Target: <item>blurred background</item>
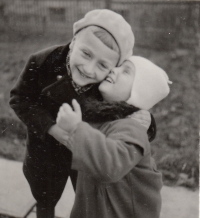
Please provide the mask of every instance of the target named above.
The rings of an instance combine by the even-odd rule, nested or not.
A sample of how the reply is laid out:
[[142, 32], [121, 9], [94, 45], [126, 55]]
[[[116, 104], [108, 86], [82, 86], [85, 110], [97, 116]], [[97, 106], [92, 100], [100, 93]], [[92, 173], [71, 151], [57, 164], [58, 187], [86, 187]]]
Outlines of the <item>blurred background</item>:
[[134, 54], [143, 56], [148, 58], [161, 67], [168, 73], [170, 80], [174, 82], [171, 86], [171, 92], [168, 97], [151, 110], [157, 122], [157, 136], [152, 145], [153, 154], [157, 162], [158, 168], [162, 171], [165, 185], [179, 185], [188, 187], [195, 190], [198, 186], [199, 172], [199, 158], [198, 154], [199, 134], [199, 119], [200, 99], [199, 95], [200, 65], [200, 1], [134, 0], [131, 1], [123, 0], [6, 0], [0, 0], [0, 77], [0, 157], [8, 159], [22, 161], [25, 153], [25, 127], [16, 116], [8, 104], [10, 90], [16, 81], [27, 60], [29, 55], [43, 48], [58, 44], [64, 44], [70, 41], [72, 35], [73, 23], [82, 18], [89, 10], [108, 8], [122, 15], [131, 24], [136, 40]]

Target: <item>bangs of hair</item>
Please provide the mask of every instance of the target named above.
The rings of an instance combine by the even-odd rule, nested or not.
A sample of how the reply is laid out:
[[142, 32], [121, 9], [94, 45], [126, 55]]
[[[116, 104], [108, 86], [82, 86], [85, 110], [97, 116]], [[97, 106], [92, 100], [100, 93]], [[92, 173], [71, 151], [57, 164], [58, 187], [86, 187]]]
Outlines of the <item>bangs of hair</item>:
[[[102, 41], [105, 45], [119, 54], [120, 54], [120, 51], [116, 41], [114, 38], [109, 32], [102, 28], [97, 26], [90, 26], [85, 28], [85, 29], [88, 28], [92, 31], [97, 38]], [[80, 33], [82, 31], [81, 29]]]

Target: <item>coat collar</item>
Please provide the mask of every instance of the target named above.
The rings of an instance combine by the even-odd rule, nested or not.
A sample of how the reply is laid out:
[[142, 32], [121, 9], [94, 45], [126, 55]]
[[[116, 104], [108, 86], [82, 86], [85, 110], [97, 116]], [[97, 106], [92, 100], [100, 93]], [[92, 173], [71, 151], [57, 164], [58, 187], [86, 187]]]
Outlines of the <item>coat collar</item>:
[[95, 99], [102, 100], [101, 94], [100, 93], [98, 89], [98, 84], [95, 85], [90, 89], [83, 93], [78, 95], [76, 91], [75, 91], [70, 79], [67, 73], [65, 73], [63, 77], [62, 75], [62, 78], [48, 86], [42, 90], [42, 95], [47, 97], [60, 104], [67, 103], [71, 104], [72, 99], [76, 99], [78, 102], [82, 102], [83, 99], [87, 99], [89, 97], [95, 97]]
[[70, 103], [71, 105], [71, 100], [74, 98], [79, 99], [79, 96], [74, 89], [71, 83], [69, 76], [68, 76], [66, 72], [63, 77], [54, 83], [48, 86], [44, 89], [42, 91], [42, 95], [46, 96], [56, 102], [60, 104], [65, 103], [63, 102]]
[[53, 53], [46, 59], [45, 63], [51, 66], [52, 74], [53, 75], [57, 75], [57, 80], [46, 87], [42, 90], [42, 95], [52, 99], [54, 101], [61, 104], [65, 102], [70, 103], [69, 98], [71, 102], [72, 97], [73, 98], [78, 98], [78, 96], [73, 87], [71, 83], [71, 80], [68, 74], [66, 66], [66, 59], [67, 55], [69, 52], [69, 42], [66, 46], [62, 47], [62, 49], [61, 50], [57, 50]]

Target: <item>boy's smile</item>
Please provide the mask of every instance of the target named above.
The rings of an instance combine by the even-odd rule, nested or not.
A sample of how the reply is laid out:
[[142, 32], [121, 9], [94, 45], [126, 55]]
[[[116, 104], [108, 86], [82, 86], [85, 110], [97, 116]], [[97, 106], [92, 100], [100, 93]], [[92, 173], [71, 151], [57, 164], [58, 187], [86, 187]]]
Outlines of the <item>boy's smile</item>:
[[93, 78], [88, 76], [82, 72], [81, 71], [77, 66], [77, 69], [80, 74], [83, 78], [88, 78], [92, 79]]
[[70, 66], [72, 74], [72, 78], [75, 83], [80, 86], [84, 86], [89, 84], [98, 83], [102, 81], [108, 74], [112, 68], [116, 66], [119, 59], [119, 54], [109, 48], [102, 42], [89, 30], [85, 29], [83, 32], [79, 33], [73, 46], [72, 51], [70, 58]]

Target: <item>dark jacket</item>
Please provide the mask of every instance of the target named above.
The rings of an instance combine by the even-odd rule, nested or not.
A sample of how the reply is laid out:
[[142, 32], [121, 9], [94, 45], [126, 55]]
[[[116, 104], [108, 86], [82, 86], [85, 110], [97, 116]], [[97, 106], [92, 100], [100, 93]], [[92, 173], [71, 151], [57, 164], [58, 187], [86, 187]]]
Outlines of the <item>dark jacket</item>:
[[161, 207], [161, 197], [160, 192], [162, 185], [162, 180], [161, 173], [157, 171], [155, 163], [151, 156], [151, 150], [145, 128], [132, 119], [121, 119], [113, 121], [107, 122], [93, 126], [81, 121], [70, 140], [73, 154], [72, 168], [78, 171], [78, 176], [75, 201], [70, 218], [155, 218], [159, 218]]
[[14, 110], [17, 115], [24, 123], [27, 127], [27, 152], [25, 162], [33, 173], [46, 172], [55, 170], [55, 171], [63, 169], [63, 163], [67, 161], [66, 156], [69, 151], [65, 147], [61, 145], [52, 137], [47, 133], [48, 129], [55, 123], [56, 117], [60, 106], [65, 102], [71, 104], [72, 98], [76, 98], [79, 102], [81, 98], [86, 98], [89, 96], [93, 96], [100, 99], [100, 95], [98, 91], [97, 85], [79, 96], [75, 91], [70, 82], [70, 79], [67, 73], [66, 64], [66, 57], [69, 51], [69, 44], [62, 46], [56, 46], [46, 49], [34, 54], [30, 57], [15, 86], [11, 91], [10, 105]]

